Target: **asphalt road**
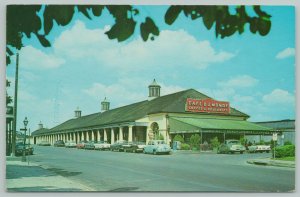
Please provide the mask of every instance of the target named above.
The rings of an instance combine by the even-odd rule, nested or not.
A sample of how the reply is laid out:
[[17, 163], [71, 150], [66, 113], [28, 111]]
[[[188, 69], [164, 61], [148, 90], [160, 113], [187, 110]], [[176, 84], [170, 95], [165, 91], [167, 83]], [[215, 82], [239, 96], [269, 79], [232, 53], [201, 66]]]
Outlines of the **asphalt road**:
[[171, 155], [152, 155], [105, 151], [83, 150], [79, 150], [75, 148], [53, 147], [47, 147], [35, 146], [35, 154], [30, 156], [30, 160], [48, 168], [49, 170], [94, 189], [96, 191], [186, 191], [239, 192], [287, 192], [295, 190], [295, 169], [290, 168], [252, 165], [246, 163], [247, 159], [254, 158], [270, 157], [271, 155], [266, 153], [248, 154], [232, 154], [234, 155], [200, 153], [202, 154], [188, 154], [177, 151]]

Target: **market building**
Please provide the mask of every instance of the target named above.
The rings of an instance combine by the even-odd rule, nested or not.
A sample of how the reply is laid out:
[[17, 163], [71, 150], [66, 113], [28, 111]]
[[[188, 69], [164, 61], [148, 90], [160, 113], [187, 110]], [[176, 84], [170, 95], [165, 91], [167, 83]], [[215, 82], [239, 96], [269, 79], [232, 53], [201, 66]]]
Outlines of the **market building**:
[[96, 113], [84, 116], [81, 116], [81, 111], [78, 107], [75, 111], [75, 117], [60, 124], [50, 129], [45, 129], [40, 122], [39, 129], [33, 132], [34, 141], [35, 145], [42, 141], [48, 141], [52, 144], [57, 140], [73, 140], [77, 142], [84, 140], [101, 140], [113, 143], [118, 140], [139, 141], [147, 142], [159, 135], [169, 144], [177, 133], [181, 135], [187, 143], [192, 135], [198, 133], [201, 137], [201, 142], [205, 141], [209, 142], [213, 137], [217, 136], [220, 142], [224, 142], [225, 139], [238, 139], [242, 137], [254, 135], [272, 135], [272, 128], [248, 122], [249, 115], [231, 107], [229, 102], [219, 101], [213, 99], [193, 89], [189, 89], [171, 94], [160, 96], [160, 86], [155, 80], [148, 86], [149, 92], [148, 99], [143, 101], [120, 107], [114, 109], [110, 109], [110, 102], [105, 98], [101, 105], [101, 112]]

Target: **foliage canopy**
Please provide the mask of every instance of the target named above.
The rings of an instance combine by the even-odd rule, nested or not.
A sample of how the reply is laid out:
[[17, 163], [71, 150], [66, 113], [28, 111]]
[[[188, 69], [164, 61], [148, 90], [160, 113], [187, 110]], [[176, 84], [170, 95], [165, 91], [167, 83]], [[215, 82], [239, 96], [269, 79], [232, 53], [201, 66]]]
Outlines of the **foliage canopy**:
[[[80, 12], [86, 17], [91, 20], [95, 17], [100, 17], [104, 9], [107, 9], [109, 13], [113, 16], [115, 23], [109, 30], [105, 32], [109, 39], [116, 39], [120, 42], [128, 39], [135, 31], [139, 25], [141, 38], [145, 41], [149, 40], [154, 40], [155, 36], [159, 36], [160, 31], [154, 20], [148, 16], [145, 17], [144, 22], [137, 22], [137, 18], [140, 14], [139, 10], [133, 6], [129, 5], [40, 5], [7, 5], [7, 38], [6, 55], [7, 65], [11, 63], [10, 58], [13, 54], [12, 47], [20, 50], [23, 46], [22, 38], [25, 36], [30, 39], [32, 35], [37, 37], [41, 45], [45, 47], [51, 47], [51, 42], [45, 37], [50, 34], [55, 22], [59, 26], [65, 26], [70, 23], [75, 13]], [[164, 19], [165, 23], [169, 25], [173, 24], [181, 13], [188, 19], [195, 20], [202, 18], [204, 26], [209, 30], [214, 26], [216, 37], [226, 38], [237, 32], [240, 34], [244, 33], [245, 26], [248, 22], [250, 31], [254, 34], [258, 33], [262, 36], [267, 35], [271, 28], [270, 15], [261, 10], [260, 6], [252, 6], [256, 16], [251, 16], [248, 14], [245, 6], [234, 6], [235, 13], [230, 13], [230, 6], [210, 5], [170, 5], [165, 14]]]

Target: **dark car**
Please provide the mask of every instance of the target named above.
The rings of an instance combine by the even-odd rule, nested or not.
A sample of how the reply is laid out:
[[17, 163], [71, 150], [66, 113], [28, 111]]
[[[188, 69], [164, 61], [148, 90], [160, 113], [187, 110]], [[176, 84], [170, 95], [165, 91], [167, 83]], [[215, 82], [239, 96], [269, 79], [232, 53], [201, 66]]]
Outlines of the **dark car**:
[[[15, 154], [16, 156], [23, 155], [24, 147], [24, 143], [17, 143], [16, 145]], [[33, 155], [33, 151], [34, 151], [33, 147], [29, 144], [25, 144], [25, 155]]]
[[96, 150], [95, 149], [95, 145], [94, 144], [98, 142], [96, 141], [90, 141], [86, 143], [85, 142], [84, 149]]
[[135, 153], [139, 152], [143, 152], [144, 148], [146, 145], [146, 143], [145, 142], [141, 142], [137, 141], [135, 142], [129, 142], [127, 146], [126, 144], [124, 147], [124, 152], [131, 152]]
[[64, 141], [62, 140], [57, 140], [54, 144], [55, 147], [64, 147], [65, 145]]
[[120, 151], [118, 152], [124, 151], [124, 147], [129, 146], [130, 146], [130, 143], [128, 141], [124, 140], [120, 141], [116, 141], [115, 143], [111, 144], [110, 149], [112, 151]]

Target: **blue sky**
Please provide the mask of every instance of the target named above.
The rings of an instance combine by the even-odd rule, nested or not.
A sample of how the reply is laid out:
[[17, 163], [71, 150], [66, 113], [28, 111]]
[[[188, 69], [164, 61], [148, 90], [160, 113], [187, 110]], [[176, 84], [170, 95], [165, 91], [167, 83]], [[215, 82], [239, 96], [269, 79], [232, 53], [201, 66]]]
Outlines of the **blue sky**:
[[[22, 121], [27, 115], [32, 132], [37, 129], [37, 125], [41, 120], [45, 127], [50, 128], [69, 119], [74, 117], [74, 111], [78, 106], [82, 111], [82, 115], [86, 115], [100, 111], [100, 103], [106, 96], [111, 103], [111, 109], [147, 99], [148, 93], [148, 85], [155, 79], [161, 86], [162, 95], [193, 88], [216, 99], [230, 102], [230, 106], [250, 115], [250, 121], [265, 121], [287, 119], [295, 119], [295, 21], [294, 8], [290, 6], [266, 6], [262, 9], [272, 15], [272, 30], [266, 37], [250, 33], [247, 26], [244, 34], [240, 35], [236, 34], [231, 37], [223, 39], [215, 38], [214, 30], [206, 30], [201, 20], [192, 21], [181, 15], [172, 26], [165, 25], [163, 19], [166, 6], [139, 6], [140, 12], [146, 14], [140, 16], [141, 20], [147, 15], [151, 15], [161, 30], [160, 35], [153, 41], [142, 42], [138, 31], [127, 41], [119, 43], [114, 40], [109, 40], [104, 33], [113, 25], [113, 18], [106, 12], [99, 18], [89, 20], [80, 14], [76, 14], [71, 23], [65, 27], [55, 27], [48, 37], [52, 44], [52, 48], [43, 48], [34, 37], [24, 40], [25, 47], [20, 51], [19, 90], [18, 111], [18, 128], [23, 127]], [[13, 56], [13, 63], [7, 67], [7, 77], [14, 83], [15, 63]], [[8, 92], [13, 96], [13, 85]]]

